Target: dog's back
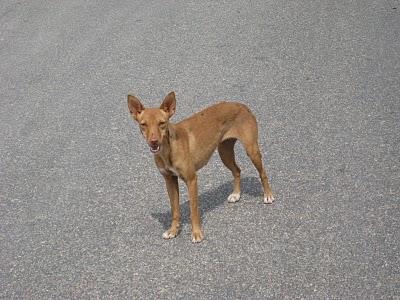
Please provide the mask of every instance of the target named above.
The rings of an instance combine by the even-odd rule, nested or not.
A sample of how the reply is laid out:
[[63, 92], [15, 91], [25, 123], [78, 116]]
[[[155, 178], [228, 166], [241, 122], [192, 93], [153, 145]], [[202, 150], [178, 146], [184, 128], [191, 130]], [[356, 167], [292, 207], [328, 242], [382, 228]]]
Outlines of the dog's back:
[[[236, 138], [248, 135], [249, 134], [256, 137], [258, 134], [256, 119], [249, 109], [244, 104], [233, 102], [220, 102], [205, 109], [176, 124], [175, 127], [179, 130], [185, 130], [189, 138], [189, 142], [191, 150], [197, 149], [199, 146], [208, 153], [212, 153], [221, 141], [232, 138]], [[210, 149], [208, 151], [204, 148]]]
[[228, 125], [233, 122], [239, 117], [245, 117], [249, 115], [254, 116], [248, 108], [248, 107], [243, 104], [236, 102], [231, 102], [223, 101], [208, 107], [177, 123], [176, 125], [188, 126], [192, 129], [193, 128], [198, 128], [198, 126], [203, 126], [221, 124]]

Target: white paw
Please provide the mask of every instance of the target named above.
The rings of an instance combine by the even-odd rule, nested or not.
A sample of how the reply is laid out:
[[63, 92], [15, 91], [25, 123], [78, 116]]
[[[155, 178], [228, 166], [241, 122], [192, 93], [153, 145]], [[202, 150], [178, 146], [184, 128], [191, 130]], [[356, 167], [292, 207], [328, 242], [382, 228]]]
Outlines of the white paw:
[[177, 233], [174, 233], [169, 230], [168, 230], [164, 232], [162, 236], [163, 236], [164, 239], [171, 239], [176, 237], [177, 235]]
[[228, 201], [229, 203], [233, 203], [239, 201], [240, 197], [241, 194], [239, 193], [233, 193], [228, 196]]
[[197, 232], [192, 232], [192, 242], [195, 243], [201, 243], [199, 242], [203, 241], [204, 237], [202, 232], [200, 231], [195, 231]]
[[270, 196], [264, 197], [264, 202], [265, 204], [269, 204], [273, 203], [274, 199], [275, 200], [273, 196], [272, 195]]

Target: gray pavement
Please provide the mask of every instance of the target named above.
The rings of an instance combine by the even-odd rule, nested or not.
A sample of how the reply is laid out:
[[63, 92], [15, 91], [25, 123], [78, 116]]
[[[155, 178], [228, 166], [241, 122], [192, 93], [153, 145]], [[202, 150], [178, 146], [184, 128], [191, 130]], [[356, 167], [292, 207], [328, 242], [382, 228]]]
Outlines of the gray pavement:
[[[171, 298], [199, 299], [234, 298], [251, 299], [278, 298], [400, 298], [399, 246], [400, 146], [400, 1], [81, 1], [18, 1], [2, 0], [0, 7], [0, 299]], [[252, 108], [260, 123], [260, 142], [276, 199], [274, 205], [264, 205], [256, 172], [241, 147], [237, 146], [237, 160], [243, 171], [243, 196], [240, 202], [231, 205], [225, 200], [231, 189], [231, 176], [216, 156], [199, 173], [199, 186], [205, 241], [197, 246], [191, 243], [186, 188], [181, 184], [181, 205], [184, 216], [182, 232], [175, 240], [163, 241], [162, 235], [170, 217], [168, 201], [163, 181], [126, 107], [126, 94], [132, 90], [150, 106], [157, 105], [171, 89], [177, 92], [177, 113], [173, 120], [178, 120], [220, 99], [239, 100]]]

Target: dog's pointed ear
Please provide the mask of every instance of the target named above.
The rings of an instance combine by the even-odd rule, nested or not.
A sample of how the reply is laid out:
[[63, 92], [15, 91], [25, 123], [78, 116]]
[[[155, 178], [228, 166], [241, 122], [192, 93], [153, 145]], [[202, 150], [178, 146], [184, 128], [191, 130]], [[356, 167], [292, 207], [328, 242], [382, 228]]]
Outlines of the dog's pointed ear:
[[128, 107], [130, 112], [137, 121], [137, 116], [145, 109], [143, 105], [137, 97], [132, 95], [128, 95], [127, 99], [128, 101]]
[[170, 117], [175, 113], [176, 107], [176, 101], [175, 94], [174, 92], [170, 92], [165, 98], [162, 103], [160, 107], [160, 109], [164, 110], [169, 116]]

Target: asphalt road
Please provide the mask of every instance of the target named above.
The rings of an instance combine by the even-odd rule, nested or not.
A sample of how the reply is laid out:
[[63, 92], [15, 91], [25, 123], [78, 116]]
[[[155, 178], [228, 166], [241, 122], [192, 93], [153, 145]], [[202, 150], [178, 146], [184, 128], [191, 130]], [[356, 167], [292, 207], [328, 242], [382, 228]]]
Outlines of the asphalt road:
[[[0, 7], [0, 299], [115, 298], [255, 299], [268, 298], [400, 298], [399, 244], [400, 192], [400, 1], [130, 1], [20, 1], [2, 0]], [[237, 160], [242, 169], [244, 193], [240, 202], [232, 205], [225, 200], [231, 190], [231, 176], [216, 154], [199, 173], [199, 186], [205, 241], [200, 244], [191, 244], [186, 188], [181, 185], [181, 206], [184, 216], [182, 233], [175, 239], [164, 242], [162, 235], [170, 217], [168, 201], [163, 181], [137, 128], [128, 115], [125, 96], [132, 90], [149, 106], [157, 106], [171, 89], [177, 92], [177, 121], [222, 98], [240, 101], [251, 107], [259, 120], [261, 148], [276, 198], [274, 205], [264, 205], [256, 172], [241, 147], [237, 146]]]

